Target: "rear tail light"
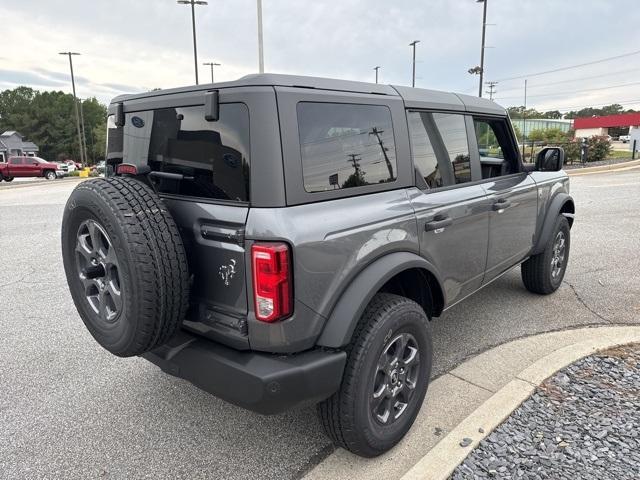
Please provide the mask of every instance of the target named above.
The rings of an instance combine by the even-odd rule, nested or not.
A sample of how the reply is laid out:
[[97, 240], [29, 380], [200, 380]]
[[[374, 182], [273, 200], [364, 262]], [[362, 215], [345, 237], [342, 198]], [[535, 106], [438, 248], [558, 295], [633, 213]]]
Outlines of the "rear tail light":
[[255, 306], [255, 314], [258, 319], [265, 322], [274, 322], [289, 316], [292, 312], [293, 297], [292, 292], [292, 283], [290, 263], [290, 254], [288, 245], [284, 243], [264, 243], [254, 244], [251, 249], [253, 277], [253, 290]]
[[136, 165], [124, 163], [122, 163], [117, 166], [116, 172], [119, 174], [123, 174], [136, 175], [138, 174], [138, 170]]

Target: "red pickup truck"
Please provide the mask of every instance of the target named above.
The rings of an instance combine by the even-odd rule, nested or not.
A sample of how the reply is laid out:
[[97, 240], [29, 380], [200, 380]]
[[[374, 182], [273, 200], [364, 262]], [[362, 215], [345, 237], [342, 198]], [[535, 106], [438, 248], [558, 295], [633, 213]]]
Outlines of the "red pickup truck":
[[12, 181], [16, 177], [43, 177], [49, 180], [55, 179], [63, 174], [57, 163], [50, 162], [38, 157], [15, 156], [9, 158], [6, 163], [0, 163], [0, 181], [4, 180], [8, 182]]

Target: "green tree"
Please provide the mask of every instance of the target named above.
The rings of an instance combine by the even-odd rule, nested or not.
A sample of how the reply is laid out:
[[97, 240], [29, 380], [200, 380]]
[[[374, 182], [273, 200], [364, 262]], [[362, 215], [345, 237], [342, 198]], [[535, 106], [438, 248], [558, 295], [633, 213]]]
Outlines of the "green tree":
[[[80, 157], [76, 126], [74, 101], [73, 96], [59, 91], [40, 92], [24, 86], [9, 90], [0, 91], [0, 131], [16, 130], [40, 147], [39, 155], [46, 159], [51, 160], [68, 158], [79, 159]], [[98, 132], [104, 130], [107, 112], [106, 107], [94, 98], [82, 101], [89, 163], [93, 163], [104, 157], [105, 133]]]

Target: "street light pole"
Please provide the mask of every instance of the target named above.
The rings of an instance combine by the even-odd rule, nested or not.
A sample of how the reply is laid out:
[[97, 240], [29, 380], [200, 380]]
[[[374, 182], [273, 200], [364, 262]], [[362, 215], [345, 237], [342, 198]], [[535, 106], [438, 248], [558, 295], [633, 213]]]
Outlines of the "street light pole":
[[194, 57], [195, 77], [196, 85], [199, 85], [198, 76], [197, 48], [196, 36], [195, 17], [195, 5], [207, 5], [208, 2], [201, 0], [177, 0], [178, 4], [191, 5], [192, 23], [193, 37]]
[[264, 62], [263, 39], [263, 34], [262, 11], [262, 0], [257, 0], [257, 12], [258, 34], [259, 72], [260, 73], [264, 73]]
[[420, 40], [415, 40], [408, 45], [413, 47], [413, 52], [412, 73], [412, 87], [415, 87], [415, 82], [416, 62], [416, 44], [420, 42]]
[[526, 127], [526, 120], [527, 98], [527, 79], [525, 79], [524, 86], [524, 99], [523, 122], [523, 128], [522, 137], [523, 135], [522, 142], [523, 143], [522, 150], [522, 160], [524, 163], [525, 157], [525, 149]]
[[208, 62], [204, 62], [203, 65], [208, 66], [210, 66], [211, 74], [211, 83], [214, 83], [214, 66], [221, 66], [221, 64], [220, 63]]
[[81, 135], [83, 146], [84, 157], [88, 164], [89, 158], [87, 152], [86, 136], [85, 129], [85, 125], [83, 113], [83, 108], [82, 99], [78, 99], [80, 114], [80, 119], [81, 129], [82, 135]]
[[375, 71], [375, 83], [378, 84], [378, 73], [380, 68], [382, 68], [379, 66], [377, 66], [373, 68]]
[[80, 150], [80, 155], [81, 163], [85, 165], [85, 159], [83, 151], [84, 150], [83, 145], [81, 129], [80, 122], [80, 118], [77, 99], [75, 85], [74, 73], [73, 69], [72, 56], [75, 55], [80, 55], [80, 53], [68, 51], [69, 52], [61, 52], [58, 54], [68, 56], [70, 68], [73, 95], [74, 101], [76, 121], [78, 139]]
[[480, 64], [479, 77], [479, 97], [482, 97], [484, 66], [485, 44], [486, 25], [487, 7], [488, 0], [477, 0], [477, 3], [483, 3], [483, 18], [482, 29], [481, 52]]

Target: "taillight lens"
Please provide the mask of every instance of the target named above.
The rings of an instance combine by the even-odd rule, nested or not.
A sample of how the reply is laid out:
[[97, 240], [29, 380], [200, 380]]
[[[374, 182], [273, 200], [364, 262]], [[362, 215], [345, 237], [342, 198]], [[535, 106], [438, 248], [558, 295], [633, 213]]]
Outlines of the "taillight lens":
[[257, 319], [267, 322], [273, 322], [291, 315], [292, 309], [292, 285], [289, 248], [287, 244], [278, 242], [279, 243], [259, 243], [252, 246], [253, 289], [255, 306], [255, 314]]
[[123, 163], [118, 165], [116, 170], [118, 174], [123, 174], [136, 175], [138, 174], [138, 170], [136, 166], [132, 164], [129, 164]]

